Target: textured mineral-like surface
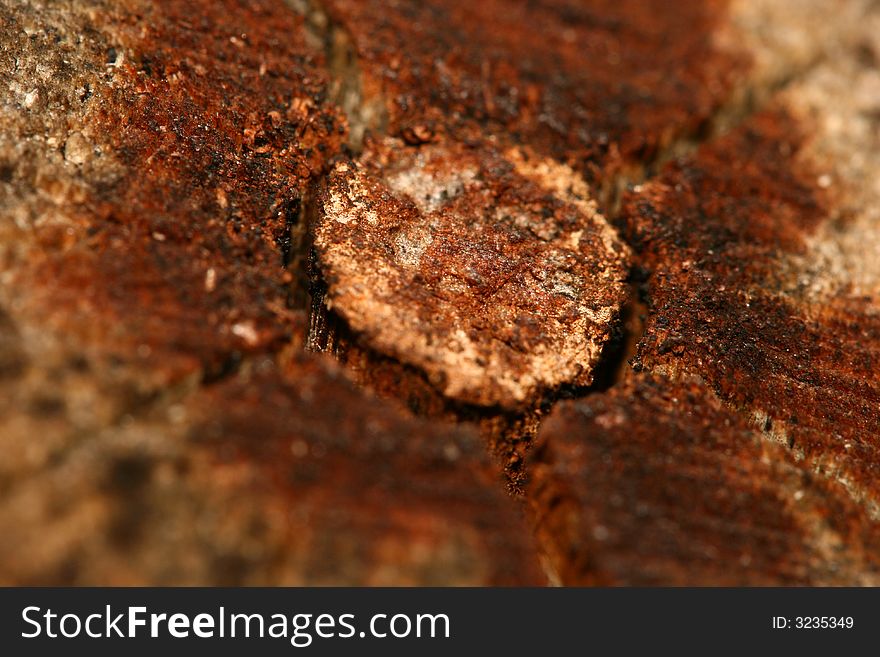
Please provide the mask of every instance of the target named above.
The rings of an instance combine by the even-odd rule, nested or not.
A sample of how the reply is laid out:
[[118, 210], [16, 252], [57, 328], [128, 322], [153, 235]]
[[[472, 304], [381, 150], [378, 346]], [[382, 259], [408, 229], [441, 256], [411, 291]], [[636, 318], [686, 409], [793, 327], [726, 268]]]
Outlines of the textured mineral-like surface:
[[516, 406], [564, 383], [589, 384], [604, 343], [608, 341], [626, 293], [627, 251], [607, 222], [599, 215], [583, 180], [568, 168], [521, 150], [502, 152], [490, 146], [431, 144], [415, 148], [390, 140], [365, 150], [358, 163], [342, 162], [335, 167], [320, 198], [319, 217], [313, 230], [316, 259], [328, 289], [325, 301], [369, 347], [425, 372], [429, 380], [451, 399], [479, 405]]
[[485, 0], [162, 0], [0, 0], [0, 584], [730, 585], [880, 583], [880, 83], [880, 10], [873, 0]]

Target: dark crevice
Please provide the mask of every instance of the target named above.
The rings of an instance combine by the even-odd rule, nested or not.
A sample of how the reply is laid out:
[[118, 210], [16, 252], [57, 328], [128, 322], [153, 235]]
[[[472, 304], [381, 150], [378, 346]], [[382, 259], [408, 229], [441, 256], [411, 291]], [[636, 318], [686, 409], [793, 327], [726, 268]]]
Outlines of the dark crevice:
[[28, 359], [20, 333], [14, 319], [0, 306], [0, 381], [16, 379], [23, 374], [28, 364]]
[[201, 381], [202, 385], [212, 385], [224, 380], [232, 376], [239, 371], [243, 358], [241, 352], [237, 351], [232, 351], [225, 355], [225, 357], [215, 362], [207, 364], [203, 367]]
[[284, 209], [284, 224], [280, 235], [276, 236], [276, 244], [281, 253], [281, 264], [283, 268], [288, 268], [290, 264], [292, 255], [296, 254], [299, 250], [299, 242], [302, 237], [302, 202], [300, 198], [294, 198], [289, 200]]
[[289, 206], [289, 211], [286, 217], [286, 227], [287, 235], [282, 254], [283, 269], [286, 270], [289, 280], [287, 299], [287, 309], [298, 310], [308, 307], [310, 277], [308, 255], [310, 250], [309, 233], [309, 219], [308, 214], [311, 210], [311, 200], [312, 190], [308, 189]]
[[334, 23], [330, 15], [319, 0], [287, 0], [290, 5], [304, 17], [308, 35], [312, 42], [323, 50], [330, 79], [330, 100], [345, 112], [349, 128], [348, 147], [354, 155], [362, 151], [365, 138], [371, 132], [386, 133], [388, 117], [384, 101], [379, 95], [372, 96], [365, 92], [365, 82], [352, 37], [345, 29]]
[[594, 370], [593, 381], [589, 386], [564, 388], [559, 391], [559, 399], [577, 398], [596, 392], [606, 392], [623, 381], [637, 352], [638, 344], [643, 335], [648, 309], [644, 297], [644, 287], [635, 279], [636, 272], [632, 271], [628, 282], [629, 294], [626, 303], [622, 308], [612, 334], [604, 348], [599, 362]]

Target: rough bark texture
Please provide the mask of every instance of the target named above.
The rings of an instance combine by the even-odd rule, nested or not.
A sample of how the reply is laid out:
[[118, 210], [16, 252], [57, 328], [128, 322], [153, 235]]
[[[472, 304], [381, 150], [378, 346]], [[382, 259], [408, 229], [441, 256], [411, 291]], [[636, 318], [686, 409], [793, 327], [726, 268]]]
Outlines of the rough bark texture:
[[880, 10], [869, 0], [568, 1], [179, 0], [0, 0], [0, 450], [0, 583], [63, 584], [876, 584], [880, 578], [880, 366], [880, 72]]
[[559, 582], [575, 585], [689, 585], [705, 583], [722, 586], [875, 584], [880, 581], [878, 529], [841, 486], [814, 476], [783, 447], [766, 440], [741, 417], [726, 409], [698, 379], [673, 382], [663, 377], [638, 377], [608, 393], [579, 402], [561, 404], [545, 423], [530, 459], [529, 497], [536, 511], [538, 536]]

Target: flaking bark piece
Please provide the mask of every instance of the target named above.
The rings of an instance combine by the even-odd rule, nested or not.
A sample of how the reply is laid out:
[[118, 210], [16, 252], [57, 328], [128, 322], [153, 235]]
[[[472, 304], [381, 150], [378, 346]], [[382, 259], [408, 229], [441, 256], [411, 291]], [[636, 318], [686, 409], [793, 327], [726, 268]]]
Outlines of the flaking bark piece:
[[344, 319], [367, 347], [422, 370], [442, 393], [456, 401], [485, 406], [515, 407], [560, 384], [589, 384], [603, 345], [609, 339], [625, 294], [628, 251], [591, 201], [585, 183], [569, 168], [514, 148], [503, 152], [491, 145], [435, 144], [412, 148], [388, 139], [369, 148], [358, 162], [338, 163], [321, 196], [313, 235], [317, 261], [327, 286], [326, 305]]

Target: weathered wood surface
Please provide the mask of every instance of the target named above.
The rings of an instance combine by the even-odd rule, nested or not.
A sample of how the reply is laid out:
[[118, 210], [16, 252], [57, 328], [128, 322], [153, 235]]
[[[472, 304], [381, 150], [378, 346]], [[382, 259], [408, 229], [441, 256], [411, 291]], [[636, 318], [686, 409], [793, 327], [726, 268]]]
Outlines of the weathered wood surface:
[[0, 583], [97, 584], [876, 584], [880, 578], [880, 214], [880, 12], [875, 3], [778, 0], [462, 2], [456, 0], [62, 1], [0, 0], [0, 546]]

